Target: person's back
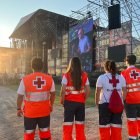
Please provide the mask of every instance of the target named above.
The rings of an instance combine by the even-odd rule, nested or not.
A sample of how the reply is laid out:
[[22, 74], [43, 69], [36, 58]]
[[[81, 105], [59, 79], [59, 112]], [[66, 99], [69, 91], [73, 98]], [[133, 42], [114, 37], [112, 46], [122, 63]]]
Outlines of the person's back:
[[[27, 75], [21, 79], [20, 85], [18, 89], [17, 108], [17, 116], [21, 116], [22, 112], [24, 116], [24, 125], [25, 129], [24, 134], [24, 140], [34, 140], [35, 131], [37, 124], [39, 128], [39, 135], [41, 140], [47, 139], [51, 139], [50, 128], [50, 113], [52, 110], [53, 105], [55, 98], [55, 89], [53, 80], [51, 76], [44, 74], [41, 71], [43, 67], [43, 63], [41, 59], [42, 58], [34, 58], [32, 61], [32, 68], [34, 72], [31, 74]], [[22, 110], [22, 104], [24, 98], [24, 104], [23, 113]]]
[[[121, 136], [122, 126], [122, 116], [123, 108], [121, 111], [120, 108], [118, 113], [118, 108], [115, 105], [113, 108], [110, 105], [113, 96], [116, 96], [122, 104], [123, 100], [123, 97], [125, 97], [126, 91], [126, 85], [125, 80], [122, 76], [117, 74], [116, 70], [116, 65], [114, 61], [109, 60], [105, 62], [104, 67], [105, 73], [98, 77], [96, 87], [95, 102], [98, 107], [99, 111], [99, 124], [100, 140], [122, 140], [122, 134]], [[115, 88], [116, 91], [117, 89], [117, 97], [116, 95], [112, 95]], [[114, 112], [114, 108], [115, 106], [115, 114]], [[116, 109], [116, 107], [117, 108], [117, 112]]]
[[24, 110], [25, 108], [24, 114], [26, 117], [30, 117], [32, 118], [48, 116], [50, 113], [50, 108], [49, 93], [51, 89], [53, 80], [51, 76], [44, 74], [40, 72], [36, 72], [34, 73], [33, 73], [24, 77], [23, 80], [26, 92], [25, 99], [26, 105], [25, 103]]
[[122, 73], [121, 73], [124, 77], [126, 81], [127, 87], [127, 91], [125, 103], [125, 110], [127, 118], [127, 124], [128, 130], [129, 140], [136, 139], [137, 139], [140, 133], [140, 119], [139, 121], [140, 113], [140, 70], [138, 69], [134, 66], [136, 62], [136, 56], [134, 55], [128, 55], [127, 57], [126, 55], [125, 61], [127, 68], [126, 70], [122, 71]]
[[[102, 89], [101, 93], [103, 94], [104, 92], [104, 96], [102, 96], [102, 98], [99, 103], [101, 103], [101, 104], [105, 102], [108, 102], [109, 104], [109, 99], [112, 93], [113, 89], [113, 85], [111, 84], [114, 84], [108, 81], [110, 80], [111, 82], [112, 78], [112, 74], [110, 73], [106, 73], [101, 75], [98, 77], [98, 81], [99, 80], [102, 82], [99, 84], [102, 84]], [[124, 78], [122, 78], [122, 76], [118, 74], [115, 74], [115, 78], [117, 82], [117, 80], [120, 81], [116, 84], [116, 88], [118, 92], [118, 93], [122, 99], [123, 101], [122, 93], [121, 89], [122, 91], [122, 86], [124, 82]]]
[[76, 139], [77, 140], [86, 140], [86, 137], [84, 131], [85, 112], [85, 103], [90, 93], [90, 90], [88, 78], [86, 72], [84, 72], [82, 71], [80, 59], [77, 57], [73, 57], [70, 61], [69, 66], [66, 73], [63, 76], [62, 80], [61, 95], [61, 102], [64, 106], [64, 115], [63, 134], [63, 140], [70, 140], [74, 139], [72, 137], [73, 124], [75, 123]]
[[131, 66], [129, 67], [121, 73], [124, 77], [126, 81], [127, 85], [127, 89], [126, 102], [129, 103], [133, 103], [137, 104], [135, 103], [140, 103], [140, 69], [139, 69], [134, 66]]
[[[65, 100], [73, 101], [83, 103], [85, 103], [85, 88], [84, 90], [87, 79], [87, 73], [86, 72], [82, 72], [81, 77], [82, 82], [81, 85], [81, 89], [79, 90], [75, 90], [75, 87], [74, 89], [73, 83], [71, 78], [71, 74], [69, 73], [64, 74], [64, 75], [66, 78], [68, 82], [67, 85], [66, 91]], [[79, 94], [81, 95], [75, 93], [78, 93], [80, 92], [82, 94]], [[71, 94], [69, 93], [74, 93], [76, 94]]]

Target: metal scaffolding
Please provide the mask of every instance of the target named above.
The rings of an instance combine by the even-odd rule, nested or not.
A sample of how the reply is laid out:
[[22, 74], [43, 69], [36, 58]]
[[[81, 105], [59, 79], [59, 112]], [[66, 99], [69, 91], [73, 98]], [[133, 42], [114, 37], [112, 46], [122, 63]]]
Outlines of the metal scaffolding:
[[[100, 30], [100, 27], [97, 31], [96, 52], [97, 56], [96, 57], [96, 63], [100, 63], [104, 61], [107, 57], [107, 51], [110, 44], [106, 44], [104, 45], [101, 43], [102, 41], [107, 39], [107, 35], [108, 37], [112, 33], [115, 39], [115, 35], [116, 35], [118, 39], [125, 35], [126, 35], [127, 44], [126, 47], [126, 54], [128, 54], [132, 53], [136, 54], [139, 62], [140, 62], [140, 0], [97, 0], [95, 1], [87, 0], [88, 4], [82, 8], [76, 11], [72, 11], [72, 14], [69, 16], [73, 19], [77, 19], [78, 22], [80, 22], [86, 19], [90, 16], [92, 16], [95, 23], [96, 24], [101, 27], [104, 27], [105, 29], [104, 31]], [[108, 29], [108, 7], [112, 5], [113, 4], [120, 4], [121, 10], [120, 8], [121, 14], [121, 24], [122, 24], [121, 28], [117, 29], [111, 30]], [[74, 25], [75, 20], [71, 20], [69, 25], [70, 27]], [[111, 41], [109, 37], [109, 42]], [[115, 42], [114, 45], [112, 46], [115, 46]]]

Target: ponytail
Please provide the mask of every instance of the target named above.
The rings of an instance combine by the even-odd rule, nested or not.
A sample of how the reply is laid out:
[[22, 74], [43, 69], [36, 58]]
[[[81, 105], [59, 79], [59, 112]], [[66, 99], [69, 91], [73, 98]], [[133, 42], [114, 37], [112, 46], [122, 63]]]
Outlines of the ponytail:
[[117, 74], [116, 73], [116, 65], [114, 61], [110, 61], [109, 66], [109, 72], [113, 75]]
[[114, 75], [116, 74], [116, 66], [115, 62], [111, 60], [107, 60], [105, 63], [104, 67], [106, 71], [110, 72], [113, 76]]

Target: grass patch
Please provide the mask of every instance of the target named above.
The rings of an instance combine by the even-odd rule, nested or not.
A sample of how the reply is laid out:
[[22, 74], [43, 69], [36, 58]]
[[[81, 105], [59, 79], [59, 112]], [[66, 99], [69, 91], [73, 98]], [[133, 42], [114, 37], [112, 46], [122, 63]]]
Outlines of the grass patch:
[[[87, 101], [86, 103], [86, 107], [96, 106], [95, 105], [94, 98], [95, 88], [91, 87], [91, 92], [90, 96]], [[56, 90], [56, 94], [55, 105], [60, 105], [60, 93], [61, 85], [60, 84], [56, 84], [55, 86]], [[7, 87], [13, 90], [17, 91], [19, 85], [8, 85], [5, 87]]]
[[88, 99], [87, 98], [86, 107], [96, 106], [95, 105], [95, 100], [94, 102], [95, 96], [95, 88], [91, 87], [91, 93]]

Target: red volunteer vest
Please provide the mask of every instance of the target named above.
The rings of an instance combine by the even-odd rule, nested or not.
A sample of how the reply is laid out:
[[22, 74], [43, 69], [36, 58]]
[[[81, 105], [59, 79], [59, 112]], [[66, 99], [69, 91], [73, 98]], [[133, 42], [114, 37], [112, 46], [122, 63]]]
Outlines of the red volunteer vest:
[[44, 73], [35, 72], [35, 73], [25, 76], [23, 79], [25, 87], [25, 91], [26, 93], [24, 101], [24, 116], [31, 118], [41, 117], [48, 116], [50, 113], [50, 90], [52, 86], [52, 77], [48, 75], [42, 74]]
[[121, 74], [123, 75], [126, 81], [127, 87], [127, 89], [126, 102], [132, 104], [139, 104], [140, 102], [140, 69], [138, 69], [135, 67], [131, 67], [123, 71], [122, 72]]
[[66, 86], [65, 96], [65, 100], [67, 100], [77, 102], [85, 103], [85, 96], [86, 92], [85, 94], [85, 88], [84, 90], [87, 79], [87, 73], [83, 72], [82, 75], [82, 86], [80, 91], [78, 91], [74, 89], [70, 74], [71, 73], [68, 73], [64, 74], [68, 82]]

